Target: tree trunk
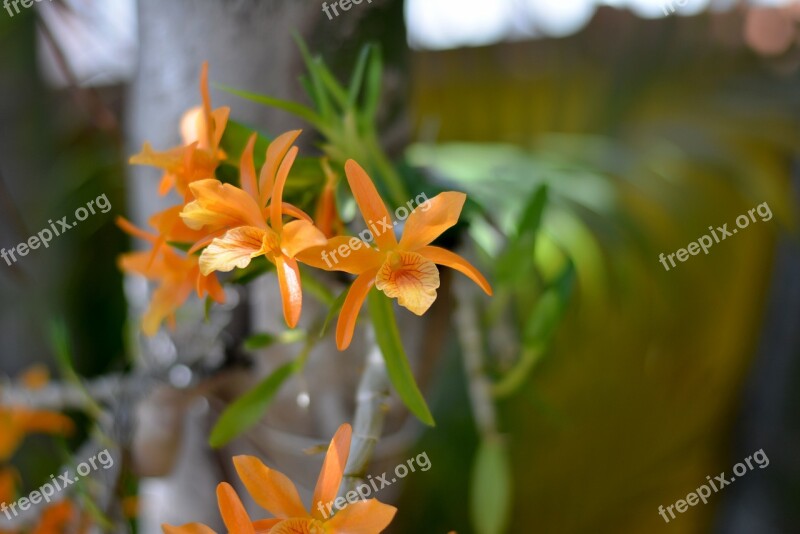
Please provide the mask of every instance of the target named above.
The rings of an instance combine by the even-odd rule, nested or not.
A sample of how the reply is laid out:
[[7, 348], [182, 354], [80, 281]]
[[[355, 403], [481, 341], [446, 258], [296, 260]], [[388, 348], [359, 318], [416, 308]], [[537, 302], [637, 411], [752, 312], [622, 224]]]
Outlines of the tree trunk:
[[[304, 71], [302, 59], [290, 35], [296, 29], [315, 51], [322, 52], [338, 72], [348, 73], [355, 59], [354, 51], [365, 42], [364, 33], [375, 35], [391, 53], [387, 58], [388, 111], [384, 131], [398, 132], [392, 137], [402, 140], [406, 77], [401, 74], [405, 63], [405, 35], [402, 22], [402, 1], [364, 3], [330, 22], [321, 11], [321, 3], [284, 0], [258, 1], [139, 0], [140, 47], [138, 72], [131, 88], [127, 114], [127, 153], [137, 153], [146, 140], [159, 150], [179, 144], [178, 123], [183, 112], [200, 103], [198, 83], [201, 62], [209, 61], [213, 107], [231, 105], [232, 118], [272, 135], [306, 125], [291, 116], [215, 90], [214, 82], [290, 100], [304, 100], [298, 78]], [[225, 403], [200, 399], [187, 403], [179, 400], [165, 407], [162, 394], [157, 403], [151, 399], [140, 411], [138, 442], [152, 440], [139, 451], [168, 450], [167, 443], [175, 446], [175, 469], [165, 478], [144, 479], [141, 490], [141, 532], [159, 532], [160, 523], [178, 524], [197, 521], [222, 529], [215, 503], [215, 487], [221, 479], [235, 483], [231, 454], [253, 453], [297, 479], [307, 501], [319, 465], [301, 454], [302, 449], [329, 439], [340, 422], [351, 419], [358, 372], [344, 374], [341, 369], [360, 370], [366, 350], [340, 355], [331, 342], [315, 350], [307, 373], [285, 384], [264, 424], [238, 442], [216, 454], [207, 448], [208, 431]], [[249, 286], [247, 312], [234, 317], [232, 346], [239, 346], [243, 332], [281, 332], [285, 327], [275, 305], [280, 299], [274, 279], [267, 277]], [[156, 194], [158, 172], [147, 167], [130, 167], [130, 215], [140, 224], [155, 212], [175, 203], [175, 198], [161, 199]], [[271, 369], [298, 353], [295, 346], [273, 349], [256, 363], [256, 372], [233, 374], [220, 398], [241, 394]], [[183, 423], [182, 439], [175, 444], [175, 429], [165, 431], [163, 421]], [[298, 394], [310, 391], [315, 395], [308, 409], [298, 405]], [[302, 327], [317, 312], [307, 296]], [[300, 140], [306, 153], [314, 137], [306, 133]]]

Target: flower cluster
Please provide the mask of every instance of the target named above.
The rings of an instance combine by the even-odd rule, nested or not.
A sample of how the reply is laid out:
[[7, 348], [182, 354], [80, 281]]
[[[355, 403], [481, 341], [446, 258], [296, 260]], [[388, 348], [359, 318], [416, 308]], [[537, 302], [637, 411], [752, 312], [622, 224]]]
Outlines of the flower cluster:
[[[438, 265], [448, 266], [466, 275], [490, 295], [492, 290], [484, 277], [462, 257], [431, 244], [458, 221], [467, 196], [458, 192], [444, 192], [425, 202], [425, 206], [408, 214], [401, 237], [396, 234], [387, 207], [366, 170], [349, 156], [333, 159], [343, 170], [357, 207], [367, 227], [379, 222], [388, 231], [376, 233], [374, 243], [352, 236], [337, 210], [336, 193], [340, 174], [325, 157], [318, 160], [325, 181], [317, 195], [314, 217], [284, 199], [287, 184], [301, 184], [293, 168], [297, 162], [299, 129], [283, 133], [267, 144], [260, 170], [256, 166], [259, 135], [253, 132], [245, 143], [240, 126], [230, 122], [228, 108], [212, 109], [208, 89], [208, 67], [204, 64], [201, 77], [202, 106], [189, 111], [181, 120], [182, 146], [158, 153], [148, 143], [130, 162], [158, 167], [164, 171], [159, 190], [162, 195], [174, 190], [182, 202], [153, 216], [149, 222], [154, 231], [144, 231], [122, 218], [117, 223], [126, 232], [151, 244], [149, 250], [123, 255], [118, 262], [124, 271], [145, 276], [158, 285], [141, 325], [146, 334], [154, 335], [165, 321], [173, 325], [176, 312], [193, 292], [223, 303], [225, 295], [217, 275], [250, 267], [253, 260], [263, 257], [276, 271], [285, 322], [291, 328], [298, 326], [303, 306], [301, 264], [326, 271], [338, 271], [356, 276], [342, 302], [336, 334], [337, 347], [343, 351], [351, 344], [359, 312], [373, 287], [417, 315], [423, 315], [435, 301], [440, 283]], [[269, 532], [275, 534], [295, 532], [318, 533], [354, 532], [379, 534], [393, 519], [396, 509], [372, 499], [353, 504], [329, 518], [314, 509], [310, 512], [301, 504], [296, 488], [284, 475], [265, 466], [257, 458], [241, 456], [233, 459], [241, 480], [256, 502], [275, 518], [252, 521], [232, 486], [223, 481], [217, 489], [220, 511], [228, 531], [240, 533]], [[344, 424], [332, 440], [314, 495], [314, 502], [327, 502], [336, 498], [349, 452], [352, 429]], [[178, 527], [164, 526], [166, 534], [214, 532], [198, 523]], [[344, 247], [350, 250], [333, 264], [323, 259]], [[218, 172], [222, 163], [239, 169], [233, 180], [228, 172]], [[224, 148], [239, 155], [237, 162], [229, 161]]]
[[[444, 192], [429, 200], [429, 209], [413, 211], [406, 222], [403, 235], [399, 242], [393, 231], [380, 234], [374, 245], [360, 240], [349, 256], [331, 266], [322, 261], [325, 254], [357, 239], [347, 235], [336, 210], [335, 195], [336, 176], [325, 159], [321, 163], [328, 179], [319, 197], [316, 221], [299, 208], [283, 201], [283, 193], [299, 151], [294, 144], [301, 132], [292, 130], [275, 138], [267, 147], [265, 162], [257, 175], [253, 157], [257, 136], [253, 133], [241, 154], [238, 184], [224, 183], [214, 175], [218, 165], [227, 157], [219, 147], [230, 111], [226, 108], [211, 110], [207, 84], [208, 67], [204, 65], [201, 83], [203, 106], [187, 113], [181, 122], [184, 145], [159, 154], [146, 144], [141, 154], [133, 157], [131, 163], [153, 165], [165, 170], [160, 189], [162, 195], [174, 188], [183, 198], [183, 203], [154, 216], [150, 222], [158, 234], [148, 233], [121, 219], [118, 224], [129, 233], [152, 243], [151, 251], [124, 255], [119, 262], [125, 271], [141, 274], [160, 284], [143, 321], [143, 330], [151, 336], [185, 302], [194, 287], [199, 297], [208, 296], [220, 303], [225, 297], [215, 273], [246, 268], [254, 258], [263, 256], [276, 267], [285, 321], [293, 329], [298, 323], [302, 308], [302, 290], [299, 262], [326, 271], [343, 271], [357, 276], [344, 301], [337, 328], [337, 345], [341, 351], [349, 346], [360, 309], [373, 286], [417, 315], [425, 313], [436, 299], [439, 282], [438, 264], [463, 272], [490, 295], [492, 290], [484, 277], [461, 256], [430, 244], [458, 221], [466, 196], [457, 192]], [[388, 211], [369, 175], [355, 160], [348, 160], [344, 166], [347, 181], [366, 224], [375, 221], [388, 221]], [[187, 253], [174, 250], [174, 242], [193, 244]]]
[[[240, 534], [255, 534], [259, 533], [282, 534], [302, 533], [315, 534], [343, 534], [347, 533], [378, 534], [391, 524], [397, 509], [374, 498], [351, 504], [329, 519], [312, 506], [310, 513], [302, 503], [297, 490], [290, 479], [283, 474], [266, 466], [257, 458], [250, 456], [239, 456], [234, 458], [235, 468], [246, 489], [257, 504], [275, 517], [253, 521], [249, 516], [234, 488], [226, 482], [219, 483], [217, 493], [220, 512], [228, 532]], [[344, 424], [338, 429], [329, 446], [313, 495], [312, 503], [327, 502], [336, 498], [350, 451], [352, 432], [350, 425]], [[164, 534], [214, 534], [213, 530], [199, 522], [177, 527], [164, 525]]]
[[123, 218], [118, 219], [118, 225], [129, 234], [151, 244], [150, 251], [126, 254], [120, 257], [119, 266], [123, 271], [143, 276], [156, 283], [157, 287], [142, 322], [143, 331], [148, 335], [155, 335], [165, 319], [174, 324], [174, 315], [194, 291], [202, 298], [208, 296], [218, 303], [224, 303], [225, 294], [215, 275], [206, 276], [200, 273], [197, 257], [175, 249], [170, 243], [195, 242], [202, 236], [184, 225], [179, 216], [184, 207], [193, 200], [190, 187], [193, 182], [213, 176], [216, 169], [227, 157], [219, 147], [229, 115], [228, 107], [212, 110], [208, 87], [208, 67], [204, 63], [201, 76], [202, 106], [188, 111], [181, 120], [181, 132], [184, 145], [164, 152], [155, 151], [146, 143], [141, 153], [130, 158], [130, 163], [154, 166], [164, 171], [159, 190], [160, 194], [165, 195], [174, 189], [183, 198], [183, 202], [153, 216], [148, 223], [157, 233], [148, 232], [135, 226]]

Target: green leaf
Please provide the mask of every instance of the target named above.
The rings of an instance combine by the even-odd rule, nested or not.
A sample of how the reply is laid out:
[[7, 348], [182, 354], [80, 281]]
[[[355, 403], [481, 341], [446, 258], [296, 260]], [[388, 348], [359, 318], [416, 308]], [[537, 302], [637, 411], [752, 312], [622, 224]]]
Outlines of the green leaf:
[[535, 236], [540, 227], [543, 213], [548, 201], [548, 188], [547, 184], [541, 184], [529, 198], [522, 213], [516, 235], [521, 236], [526, 234]]
[[470, 509], [473, 527], [478, 534], [503, 534], [507, 529], [510, 519], [512, 508], [512, 494], [513, 490], [511, 464], [507, 448], [502, 440], [496, 437], [487, 437], [481, 442], [473, 465], [470, 496]]
[[363, 117], [366, 122], [363, 126], [371, 125], [374, 121], [376, 117], [380, 99], [383, 67], [381, 55], [379, 46], [373, 47], [371, 56], [367, 70], [366, 87]]
[[213, 299], [209, 296], [207, 296], [204, 303], [204, 319], [207, 324], [210, 320], [210, 316], [212, 308], [214, 303]]
[[227, 156], [227, 163], [238, 168], [242, 153], [250, 137], [253, 133], [257, 133], [257, 138], [254, 150], [254, 161], [257, 169], [263, 165], [265, 158], [266, 150], [270, 142], [270, 139], [258, 132], [253, 128], [229, 119], [220, 143], [220, 148], [224, 150]]
[[314, 61], [321, 80], [324, 85], [333, 97], [342, 111], [346, 108], [348, 101], [348, 95], [344, 89], [331, 72], [321, 58], [317, 57]]
[[335, 300], [330, 308], [329, 312], [327, 314], [320, 332], [320, 337], [323, 337], [327, 331], [329, 325], [332, 321], [339, 313], [343, 305], [347, 295], [350, 289], [345, 289]]
[[318, 107], [318, 111], [323, 120], [327, 120], [332, 116], [331, 103], [324, 88], [319, 66], [312, 56], [306, 44], [298, 32], [294, 32], [293, 36], [297, 45], [300, 50], [310, 76], [313, 97]]
[[506, 284], [512, 286], [517, 284], [522, 280], [526, 281], [531, 279], [532, 272], [535, 268], [534, 263], [534, 244], [528, 240], [524, 239], [516, 239], [511, 241], [505, 251], [499, 256], [495, 262], [495, 273], [497, 278]]
[[269, 333], [260, 333], [252, 335], [245, 340], [242, 345], [244, 350], [250, 352], [265, 348], [275, 343], [288, 344], [297, 342], [303, 340], [306, 336], [306, 332], [298, 329], [288, 330], [278, 335], [274, 335]]
[[527, 322], [522, 338], [522, 344], [528, 346], [535, 345], [540, 346], [546, 344], [553, 335], [558, 325], [562, 314], [563, 304], [561, 297], [556, 289], [550, 289], [541, 295], [532, 313]]
[[348, 109], [352, 109], [356, 106], [359, 94], [360, 94], [367, 64], [371, 54], [372, 46], [368, 44], [361, 48], [361, 50], [354, 70], [350, 82], [348, 93]]
[[212, 448], [220, 448], [256, 424], [263, 416], [275, 395], [282, 385], [294, 372], [295, 362], [288, 362], [278, 368], [269, 376], [258, 385], [231, 404], [222, 414], [211, 433], [209, 443]]
[[333, 294], [326, 285], [309, 273], [308, 269], [302, 268], [300, 272], [303, 288], [316, 297], [318, 301], [328, 306], [332, 306], [336, 299]]
[[50, 327], [50, 340], [56, 356], [56, 360], [62, 373], [69, 376], [70, 378], [78, 376], [73, 366], [71, 359], [71, 352], [68, 332], [65, 323], [61, 320], [56, 320], [51, 322]]
[[537, 239], [543, 213], [548, 201], [548, 184], [542, 184], [530, 196], [522, 212], [516, 231], [516, 236], [511, 238], [506, 249], [496, 261], [496, 273], [498, 278], [511, 284], [515, 285], [528, 278], [533, 267]]
[[273, 107], [290, 113], [319, 128], [323, 123], [322, 118], [317, 115], [313, 110], [300, 104], [246, 91], [240, 90], [225, 86], [215, 85], [218, 89], [240, 97], [269, 107]]
[[246, 285], [259, 277], [274, 269], [274, 265], [262, 256], [253, 259], [248, 267], [242, 269], [238, 269], [229, 282], [239, 285]]
[[374, 288], [368, 293], [369, 310], [375, 331], [376, 339], [385, 360], [389, 377], [395, 389], [406, 406], [420, 421], [429, 426], [436, 425], [424, 398], [417, 385], [404, 350], [396, 322], [391, 300], [378, 290]]
[[278, 339], [274, 335], [267, 333], [258, 333], [260, 334], [255, 334], [245, 339], [243, 346], [244, 350], [249, 352], [268, 347], [274, 343]]
[[94, 399], [86, 388], [74, 366], [70, 344], [70, 338], [67, 325], [62, 319], [50, 321], [49, 335], [51, 345], [55, 354], [56, 362], [65, 381], [73, 384], [85, 395], [86, 405], [85, 410], [91, 415], [96, 418], [102, 417], [103, 410], [100, 406]]
[[504, 397], [512, 394], [519, 390], [525, 383], [532, 370], [546, 351], [566, 312], [571, 296], [575, 278], [574, 264], [570, 261], [550, 287], [541, 295], [525, 325], [521, 340], [522, 350], [519, 359], [515, 364], [493, 387], [493, 394], [497, 397]]
[[188, 252], [194, 245], [194, 243], [181, 242], [171, 241], [167, 241], [167, 244], [172, 247], [183, 252]]

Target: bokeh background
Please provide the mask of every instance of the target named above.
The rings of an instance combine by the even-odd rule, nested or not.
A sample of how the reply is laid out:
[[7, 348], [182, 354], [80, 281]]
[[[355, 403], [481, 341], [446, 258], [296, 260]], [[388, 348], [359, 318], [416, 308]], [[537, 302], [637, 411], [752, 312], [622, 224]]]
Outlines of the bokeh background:
[[[142, 354], [135, 309], [136, 281], [125, 280], [115, 265], [117, 255], [133, 246], [112, 222], [120, 214], [141, 222], [164, 205], [155, 192], [157, 172], [125, 165], [146, 139], [159, 148], [177, 144], [180, 113], [198, 103], [197, 76], [202, 60], [210, 61], [213, 82], [290, 99], [303, 99], [298, 81], [304, 65], [290, 33], [295, 30], [345, 78], [363, 43], [379, 42], [387, 65], [381, 121], [384, 146], [402, 165], [422, 168], [435, 181], [471, 194], [501, 225], [474, 224], [469, 234], [488, 273], [499, 241], [530, 194], [545, 182], [553, 194], [541, 228], [549, 247], [567, 251], [575, 265], [576, 285], [551, 345], [538, 357], [523, 390], [497, 404], [498, 428], [511, 450], [513, 485], [510, 532], [579, 533], [791, 533], [800, 530], [800, 262], [797, 233], [800, 92], [800, 6], [792, 2], [688, 0], [671, 4], [653, 0], [373, 0], [329, 20], [316, 0], [52, 0], [14, 14], [0, 10], [0, 245], [7, 249], [103, 193], [114, 209], [93, 217], [12, 267], [0, 262], [0, 372], [12, 377], [38, 361], [56, 368], [49, 325], [62, 320], [70, 333], [75, 368], [87, 379], [136, 367]], [[401, 510], [389, 532], [474, 532], [470, 516], [483, 512], [470, 496], [471, 467], [479, 442], [454, 323], [444, 322], [445, 339], [422, 381], [439, 425], [428, 432], [403, 419], [396, 428], [413, 427], [397, 455], [428, 452], [433, 468], [410, 477], [389, 497]], [[761, 448], [771, 461], [667, 524], [657, 512]], [[671, 253], [766, 201], [775, 217], [753, 225], [667, 273], [657, 255]], [[232, 105], [234, 118], [273, 134], [301, 125], [294, 118], [213, 90], [214, 103]], [[58, 468], [48, 439], [29, 438], [13, 459], [29, 488]], [[316, 439], [331, 436], [330, 426], [277, 417], [272, 422]], [[214, 515], [213, 504], [183, 496], [185, 522]], [[144, 505], [139, 532], [151, 532], [161, 511]], [[141, 490], [171, 502], [157, 476]], [[503, 363], [502, 342], [486, 346]], [[222, 475], [208, 471], [209, 488]]]

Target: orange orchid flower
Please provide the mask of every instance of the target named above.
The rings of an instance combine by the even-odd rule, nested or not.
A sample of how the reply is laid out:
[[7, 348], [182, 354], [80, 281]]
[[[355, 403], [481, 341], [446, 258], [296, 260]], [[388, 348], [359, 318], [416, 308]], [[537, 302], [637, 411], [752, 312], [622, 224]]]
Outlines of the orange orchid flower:
[[[247, 267], [254, 258], [264, 256], [276, 266], [285, 319], [290, 328], [294, 328], [299, 320], [302, 308], [302, 293], [299, 268], [295, 255], [310, 247], [322, 245], [327, 241], [323, 233], [313, 225], [309, 216], [294, 206], [283, 202], [283, 192], [288, 175], [298, 153], [297, 147], [291, 146], [301, 131], [292, 131], [279, 136], [269, 145], [264, 166], [257, 182], [253, 157], [256, 135], [251, 137], [243, 153], [240, 166], [241, 188], [210, 179], [189, 184], [195, 200], [186, 205], [181, 214], [186, 225], [193, 230], [207, 229], [208, 234], [194, 245], [193, 250], [206, 246], [201, 255], [199, 263], [201, 273], [207, 275], [216, 271], [224, 272]], [[285, 214], [297, 219], [284, 224], [283, 219]]]
[[43, 410], [38, 410], [21, 407], [0, 407], [0, 461], [8, 461], [16, 451], [27, 434], [35, 433], [62, 434], [70, 433], [74, 427], [72, 419], [59, 413]]
[[[238, 475], [257, 504], [276, 517], [272, 519], [252, 521], [235, 491], [229, 484], [223, 482], [216, 488], [222, 518], [229, 532], [239, 534], [300, 534], [379, 534], [390, 524], [396, 513], [396, 508], [373, 499], [365, 500], [350, 504], [330, 518], [325, 514], [321, 505], [327, 504], [336, 498], [349, 454], [352, 432], [350, 425], [344, 424], [337, 431], [331, 442], [315, 489], [310, 513], [302, 503], [295, 485], [283, 474], [266, 466], [257, 458], [250, 456], [240, 456], [233, 458]], [[164, 534], [214, 534], [213, 530], [198, 522], [178, 527], [163, 525]]]
[[[18, 448], [27, 434], [36, 433], [59, 434], [67, 434], [73, 431], [74, 427], [72, 420], [68, 417], [56, 412], [13, 406], [0, 406], [0, 462], [7, 462]], [[44, 387], [49, 379], [49, 373], [44, 366], [36, 365], [23, 372], [18, 380], [25, 388], [35, 390]], [[0, 470], [0, 496], [9, 491], [13, 491], [13, 472]]]
[[8, 503], [13, 502], [16, 484], [15, 483], [15, 473], [12, 469], [0, 468], [0, 502]]
[[341, 236], [330, 239], [326, 245], [304, 251], [299, 257], [300, 261], [324, 270], [348, 272], [357, 276], [349, 291], [342, 308], [336, 334], [337, 345], [341, 351], [350, 345], [360, 308], [373, 285], [389, 297], [398, 299], [398, 303], [418, 315], [424, 314], [436, 299], [436, 290], [440, 284], [437, 264], [450, 267], [466, 275], [491, 296], [492, 289], [479, 271], [459, 255], [442, 248], [429, 245], [438, 237], [457, 222], [467, 196], [459, 192], [444, 192], [427, 201], [430, 206], [412, 212], [405, 223], [405, 229], [401, 240], [397, 242], [389, 213], [369, 176], [354, 160], [347, 160], [345, 170], [349, 184], [366, 224], [373, 229], [377, 249], [356, 237]]
[[153, 251], [131, 253], [122, 255], [119, 260], [119, 266], [123, 271], [140, 275], [159, 283], [142, 321], [142, 328], [146, 335], [151, 336], [155, 335], [165, 319], [174, 320], [174, 314], [185, 302], [194, 289], [200, 298], [209, 296], [218, 303], [223, 303], [225, 299], [224, 291], [215, 274], [205, 275], [200, 273], [198, 257], [191, 255], [181, 255], [165, 242], [168, 240], [192, 242], [197, 234], [184, 227], [178, 215], [182, 206], [177, 206], [153, 216], [149, 223], [164, 232], [160, 235], [149, 233], [135, 226], [124, 218], [118, 218], [117, 223], [124, 231], [133, 236], [152, 243]]
[[76, 517], [76, 509], [72, 502], [64, 500], [47, 507], [44, 511], [38, 524], [31, 532], [31, 534], [60, 534], [67, 531], [66, 527], [75, 521]]
[[317, 205], [314, 220], [318, 228], [329, 238], [344, 234], [344, 225], [339, 216], [338, 210], [336, 205], [335, 192], [339, 177], [331, 168], [327, 158], [323, 158], [321, 164], [326, 177], [326, 182]]
[[185, 113], [181, 121], [181, 132], [184, 145], [162, 152], [155, 151], [149, 143], [145, 143], [142, 152], [130, 158], [130, 164], [148, 165], [163, 169], [164, 173], [159, 189], [160, 194], [165, 195], [174, 187], [186, 200], [189, 193], [189, 184], [200, 179], [212, 178], [219, 163], [225, 159], [225, 154], [219, 147], [231, 110], [225, 106], [212, 111], [208, 86], [208, 64], [204, 63], [202, 68], [200, 86], [203, 104]]

